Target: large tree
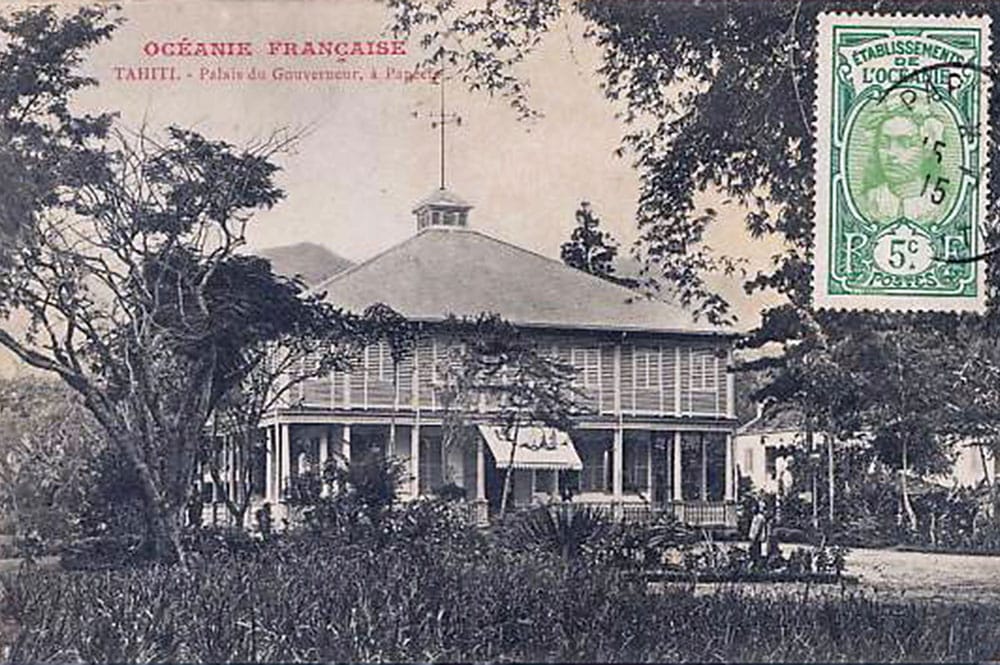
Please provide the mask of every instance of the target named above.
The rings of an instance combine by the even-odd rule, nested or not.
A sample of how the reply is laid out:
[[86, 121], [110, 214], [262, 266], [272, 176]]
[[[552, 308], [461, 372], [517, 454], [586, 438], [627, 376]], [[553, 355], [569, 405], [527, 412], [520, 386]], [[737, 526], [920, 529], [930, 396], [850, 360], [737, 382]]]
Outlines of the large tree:
[[4, 187], [18, 204], [2, 209], [8, 234], [5, 271], [0, 272], [0, 314], [24, 313], [30, 321], [24, 335], [0, 329], [0, 343], [29, 365], [55, 373], [76, 392], [134, 473], [142, 490], [151, 543], [158, 557], [183, 559], [179, 535], [210, 416], [223, 398], [253, 367], [243, 350], [297, 330], [305, 319], [315, 328], [336, 323], [337, 312], [303, 296], [299, 285], [274, 276], [267, 262], [241, 253], [254, 212], [273, 206], [284, 194], [272, 181], [278, 168], [271, 159], [294, 139], [279, 132], [242, 149], [177, 127], [158, 134], [112, 127], [109, 117], [73, 116], [71, 94], [89, 82], [72, 74], [87, 48], [111, 33], [113, 23], [104, 9], [83, 9], [63, 19], [50, 8], [24, 11], [0, 25], [6, 40], [0, 55], [0, 96]]

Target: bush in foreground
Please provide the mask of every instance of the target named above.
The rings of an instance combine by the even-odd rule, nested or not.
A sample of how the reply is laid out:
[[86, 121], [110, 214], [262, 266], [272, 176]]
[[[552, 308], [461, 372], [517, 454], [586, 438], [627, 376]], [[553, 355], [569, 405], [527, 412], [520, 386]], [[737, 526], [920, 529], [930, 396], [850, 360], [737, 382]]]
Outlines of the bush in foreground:
[[412, 537], [379, 549], [308, 538], [278, 540], [249, 556], [204, 558], [189, 570], [161, 567], [92, 572], [38, 572], [5, 578], [2, 615], [20, 625], [8, 656], [15, 662], [82, 659], [89, 662], [188, 661], [289, 661], [698, 660], [977, 660], [995, 657], [1000, 640], [1000, 608], [887, 603], [858, 597], [799, 600], [749, 596], [729, 589], [701, 598], [687, 591], [652, 589], [611, 570], [568, 564], [558, 556], [483, 546], [482, 542], [455, 542], [447, 532], [432, 557], [427, 542], [406, 545]]

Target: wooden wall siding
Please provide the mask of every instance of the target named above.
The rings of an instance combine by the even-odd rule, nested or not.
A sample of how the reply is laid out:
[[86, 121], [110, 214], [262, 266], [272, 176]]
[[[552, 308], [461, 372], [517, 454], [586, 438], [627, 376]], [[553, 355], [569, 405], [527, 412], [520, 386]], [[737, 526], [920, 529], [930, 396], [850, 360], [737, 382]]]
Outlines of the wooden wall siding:
[[398, 407], [402, 409], [410, 409], [412, 404], [412, 397], [414, 373], [414, 358], [413, 354], [408, 354], [401, 359], [398, 369]]
[[676, 414], [676, 407], [678, 386], [676, 380], [676, 357], [675, 346], [658, 346], [658, 353], [660, 364], [660, 371], [659, 376], [661, 384], [661, 393], [660, 412]]
[[428, 338], [422, 338], [418, 341], [417, 348], [418, 385], [419, 407], [428, 409], [436, 408], [437, 404], [434, 386], [438, 356], [437, 342]]
[[636, 407], [635, 378], [635, 351], [632, 345], [622, 345], [620, 356], [621, 367], [620, 371], [621, 391], [621, 407], [624, 412], [629, 413], [635, 413]]
[[687, 413], [712, 415], [725, 413], [725, 399], [726, 387], [724, 362], [717, 355], [715, 347], [689, 347], [682, 356], [686, 355], [687, 371], [682, 371], [682, 375], [687, 374], [689, 383]]
[[394, 406], [396, 399], [396, 385], [394, 381], [394, 374], [395, 370], [388, 344], [380, 343], [367, 348], [364, 366], [367, 390], [367, 403], [369, 407], [385, 408]]
[[301, 400], [303, 404], [310, 405], [324, 405], [328, 404], [330, 399], [331, 383], [329, 375], [325, 377], [319, 377], [308, 380], [301, 383], [302, 391]]
[[609, 414], [614, 413], [615, 409], [614, 397], [615, 393], [614, 380], [615, 345], [605, 344], [600, 346], [600, 379], [601, 393], [599, 399], [599, 412], [603, 414]]
[[679, 377], [680, 381], [680, 415], [692, 413], [690, 358], [690, 353], [691, 349], [688, 347], [677, 347], [675, 351], [675, 359], [678, 363], [675, 375]]
[[[727, 413], [727, 384], [726, 361], [717, 351], [725, 346], [679, 342], [663, 344], [654, 338], [622, 344], [620, 354], [621, 406], [623, 413], [631, 415], [692, 415], [721, 416]], [[337, 371], [305, 382], [289, 396], [289, 401], [315, 407], [364, 409], [369, 408], [411, 410], [416, 402], [424, 410], [441, 409], [441, 396], [435, 383], [447, 356], [444, 342], [425, 337], [420, 339], [414, 352], [405, 356], [397, 369], [397, 381], [394, 387], [392, 360], [388, 348], [373, 346], [363, 352], [352, 372]], [[583, 405], [590, 413], [610, 415], [614, 413], [616, 345], [586, 337], [572, 338], [548, 334], [538, 336], [538, 350], [580, 367], [576, 385], [584, 392]]]

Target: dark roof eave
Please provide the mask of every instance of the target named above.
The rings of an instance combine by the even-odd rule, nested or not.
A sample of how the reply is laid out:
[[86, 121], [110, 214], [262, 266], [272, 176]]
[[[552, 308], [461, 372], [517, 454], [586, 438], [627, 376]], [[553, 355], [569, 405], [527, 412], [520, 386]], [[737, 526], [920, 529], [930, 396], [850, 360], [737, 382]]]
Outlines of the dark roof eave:
[[[707, 330], [675, 328], [652, 328], [640, 326], [606, 325], [595, 324], [589, 325], [579, 325], [564, 323], [512, 321], [508, 322], [517, 327], [569, 331], [601, 332], [606, 333], [625, 333], [711, 337], [733, 338], [744, 334], [738, 331], [722, 330]], [[406, 317], [410, 322], [433, 324], [446, 322], [447, 317]]]

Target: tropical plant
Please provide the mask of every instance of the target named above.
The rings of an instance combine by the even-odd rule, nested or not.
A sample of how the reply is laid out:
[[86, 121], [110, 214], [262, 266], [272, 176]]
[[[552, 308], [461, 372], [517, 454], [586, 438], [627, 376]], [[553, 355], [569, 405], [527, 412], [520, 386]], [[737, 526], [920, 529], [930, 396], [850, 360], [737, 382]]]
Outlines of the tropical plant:
[[548, 552], [557, 555], [565, 561], [577, 560], [591, 548], [596, 547], [611, 532], [612, 524], [605, 511], [595, 506], [576, 506], [572, 504], [558, 504], [551, 506], [544, 506], [516, 514], [504, 526], [504, 540], [517, 549]]

